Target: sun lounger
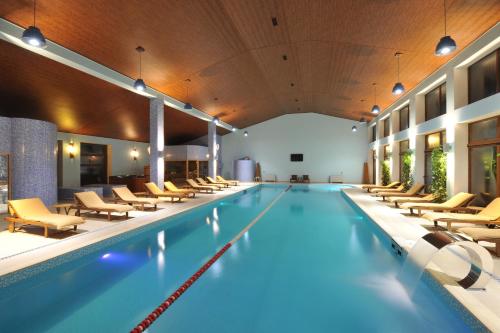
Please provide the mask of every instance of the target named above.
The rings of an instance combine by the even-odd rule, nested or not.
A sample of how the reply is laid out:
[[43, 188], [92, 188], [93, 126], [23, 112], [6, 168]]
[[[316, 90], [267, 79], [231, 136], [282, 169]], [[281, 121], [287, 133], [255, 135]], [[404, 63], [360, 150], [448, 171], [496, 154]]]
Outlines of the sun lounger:
[[371, 190], [376, 189], [388, 189], [395, 188], [401, 184], [400, 182], [393, 182], [387, 185], [381, 185], [367, 184], [362, 186], [362, 189], [366, 189], [368, 191], [366, 192], [371, 192]]
[[375, 195], [377, 195], [379, 193], [383, 192], [400, 193], [404, 193], [404, 185], [399, 185], [398, 187], [391, 189], [382, 189], [380, 188], [376, 189], [372, 189], [371, 192]]
[[231, 186], [227, 183], [215, 181], [212, 177], [208, 176], [206, 177], [209, 183], [209, 184], [216, 185], [221, 185], [225, 187], [227, 187]]
[[153, 198], [138, 197], [133, 193], [126, 187], [116, 187], [112, 188], [112, 192], [119, 201], [129, 204], [133, 205], [137, 205], [141, 207], [141, 210], [144, 210], [145, 205], [152, 205], [155, 211], [157, 208], [157, 204], [162, 201], [157, 199]]
[[218, 187], [207, 185], [208, 186], [198, 184], [192, 179], [187, 179], [186, 181], [189, 186], [193, 189], [201, 192], [202, 191], [209, 193], [213, 193], [214, 191], [219, 189]]
[[293, 182], [297, 183], [295, 182], [298, 182], [298, 176], [296, 175], [291, 175], [290, 181], [291, 183]]
[[75, 230], [77, 229], [77, 225], [85, 222], [84, 219], [78, 216], [62, 215], [51, 213], [40, 198], [27, 198], [29, 199], [8, 200], [8, 209], [10, 216], [5, 217], [5, 221], [9, 223], [8, 229], [10, 232], [14, 232], [16, 223], [22, 225], [24, 224], [40, 226], [44, 228], [44, 236], [48, 238], [48, 229], [51, 228], [59, 230], [63, 230], [70, 226]]
[[414, 214], [414, 210], [417, 210], [419, 217], [422, 210], [443, 211], [452, 211], [464, 206], [474, 198], [474, 194], [467, 193], [461, 192], [449, 199], [443, 203], [406, 203], [400, 206], [405, 209], [409, 209], [411, 214]]
[[195, 198], [196, 192], [192, 190], [188, 189], [180, 189], [175, 186], [172, 182], [168, 181], [164, 182], [165, 187], [168, 192], [185, 194], [189, 197]]
[[155, 183], [151, 182], [147, 183], [145, 183], [145, 188], [149, 195], [156, 198], [170, 198], [171, 202], [175, 202], [175, 199], [177, 199], [177, 202], [181, 202], [182, 199], [187, 197], [187, 194], [183, 193], [175, 193], [166, 191], [162, 191]]
[[81, 192], [75, 193], [75, 199], [77, 203], [77, 215], [81, 215], [81, 210], [95, 211], [98, 215], [101, 212], [106, 212], [108, 220], [111, 221], [111, 213], [125, 213], [126, 218], [128, 218], [128, 212], [134, 209], [134, 208], [128, 205], [120, 204], [113, 204], [105, 203], [95, 192], [91, 191]]
[[483, 241], [495, 243], [495, 254], [500, 257], [500, 229], [492, 229], [476, 227], [465, 227], [458, 229], [458, 232], [462, 233], [472, 238], [475, 242]]
[[384, 202], [388, 197], [400, 196], [398, 197], [409, 197], [416, 196], [424, 187], [424, 185], [419, 183], [415, 183], [407, 192], [394, 192], [390, 191], [384, 192], [377, 192], [376, 196], [382, 197]]
[[426, 195], [410, 197], [404, 197], [400, 196], [390, 197], [388, 199], [389, 202], [394, 203], [396, 208], [398, 208], [400, 204], [407, 203], [430, 203], [434, 201], [435, 199], [435, 195], [433, 194], [426, 194]]
[[218, 181], [225, 182], [229, 183], [235, 186], [238, 186], [239, 185], [239, 181], [237, 180], [227, 180], [222, 177], [223, 176], [218, 175], [217, 177], [216, 175], [216, 178]]
[[211, 186], [215, 187], [219, 190], [221, 190], [225, 187], [228, 187], [220, 184], [210, 184], [206, 182], [203, 178], [198, 177], [196, 179], [200, 185], [207, 186]]
[[[435, 226], [440, 222], [445, 222], [447, 225], [447, 229], [450, 230], [453, 223], [487, 224], [500, 224], [500, 198], [495, 198], [492, 202], [482, 209], [476, 214], [466, 213], [428, 213], [423, 215], [423, 218], [434, 222]], [[466, 206], [463, 210], [467, 210]], [[475, 208], [473, 211], [477, 211]]]
[[303, 175], [302, 180], [303, 183], [310, 183], [309, 175]]

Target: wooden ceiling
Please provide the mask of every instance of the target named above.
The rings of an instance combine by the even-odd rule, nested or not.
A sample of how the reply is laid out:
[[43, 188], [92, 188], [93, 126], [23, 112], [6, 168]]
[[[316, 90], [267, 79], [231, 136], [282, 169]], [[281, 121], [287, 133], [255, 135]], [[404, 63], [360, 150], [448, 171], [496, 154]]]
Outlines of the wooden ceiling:
[[[396, 79], [395, 51], [402, 51], [400, 79], [409, 90], [451, 58], [433, 55], [435, 45], [443, 33], [443, 0], [251, 0], [148, 0], [94, 0], [37, 0], [37, 24], [47, 38], [132, 78], [138, 77], [138, 57], [134, 47], [140, 45], [147, 49], [143, 56], [143, 79], [152, 87], [181, 100], [188, 100], [196, 107], [237, 127], [245, 127], [284, 114], [298, 112], [314, 112], [352, 119], [368, 116], [374, 97], [372, 83], [378, 83], [378, 104], [383, 108], [395, 102], [390, 90]], [[500, 0], [447, 0], [448, 33], [458, 42], [458, 52], [500, 20]], [[120, 108], [124, 126], [129, 121], [140, 138], [147, 125], [136, 125], [137, 108], [146, 106], [142, 98], [121, 92], [126, 98], [118, 105], [101, 106], [102, 99], [88, 100], [75, 119], [85, 118], [88, 112], [103, 112]], [[2, 0], [0, 4], [0, 17], [24, 27], [32, 24], [32, 0]], [[82, 80], [82, 89], [94, 89], [100, 85], [88, 77]], [[187, 98], [185, 81], [191, 79]], [[277, 21], [276, 27], [271, 23], [274, 16]]]

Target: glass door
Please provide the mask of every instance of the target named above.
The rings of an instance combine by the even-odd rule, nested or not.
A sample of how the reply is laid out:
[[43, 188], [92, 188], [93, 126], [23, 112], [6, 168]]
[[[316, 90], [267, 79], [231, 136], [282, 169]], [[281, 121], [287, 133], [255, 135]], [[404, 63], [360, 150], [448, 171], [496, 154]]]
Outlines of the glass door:
[[10, 185], [10, 163], [8, 154], [0, 154], [0, 213], [3, 213], [7, 212], [7, 200], [9, 200], [11, 194]]

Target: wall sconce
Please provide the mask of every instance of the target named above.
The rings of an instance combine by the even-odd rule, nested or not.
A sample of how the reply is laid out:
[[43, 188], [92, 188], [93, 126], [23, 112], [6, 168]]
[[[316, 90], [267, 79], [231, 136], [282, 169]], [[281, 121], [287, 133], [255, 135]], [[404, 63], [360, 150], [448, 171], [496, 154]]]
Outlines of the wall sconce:
[[134, 161], [138, 161], [137, 160], [139, 156], [139, 153], [137, 149], [137, 148], [134, 147], [130, 154]]
[[67, 149], [69, 156], [70, 159], [74, 159], [76, 154], [76, 149], [75, 145], [73, 141], [70, 141], [68, 144]]

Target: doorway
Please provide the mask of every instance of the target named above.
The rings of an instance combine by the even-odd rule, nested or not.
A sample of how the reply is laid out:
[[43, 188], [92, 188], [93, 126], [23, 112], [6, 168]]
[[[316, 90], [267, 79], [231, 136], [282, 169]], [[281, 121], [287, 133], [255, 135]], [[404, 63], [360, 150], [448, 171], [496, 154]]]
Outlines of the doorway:
[[108, 168], [107, 166], [108, 162], [107, 145], [85, 143], [81, 143], [80, 146], [81, 155], [80, 162], [80, 182], [82, 186], [96, 184], [108, 184]]

